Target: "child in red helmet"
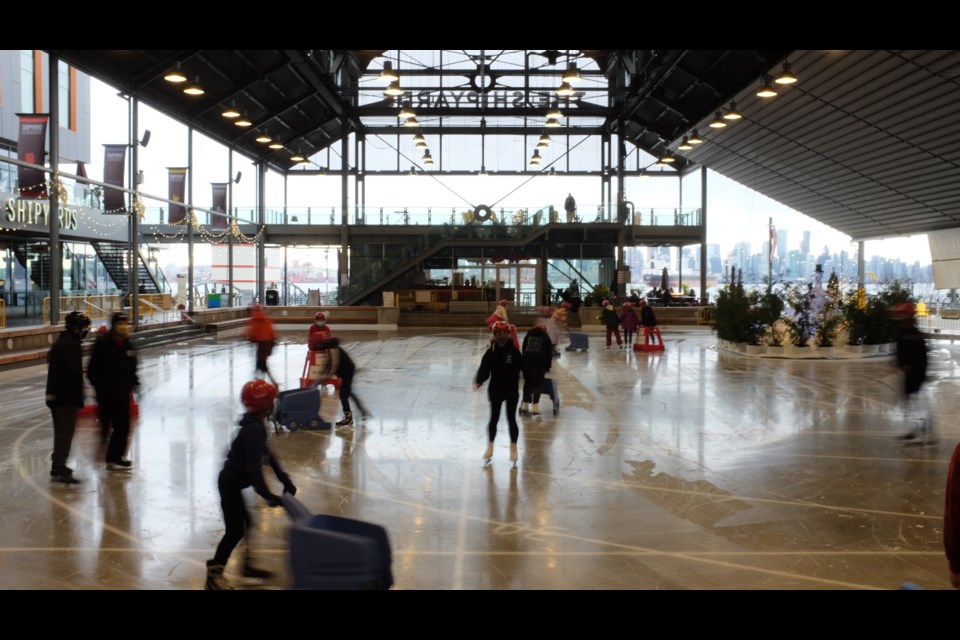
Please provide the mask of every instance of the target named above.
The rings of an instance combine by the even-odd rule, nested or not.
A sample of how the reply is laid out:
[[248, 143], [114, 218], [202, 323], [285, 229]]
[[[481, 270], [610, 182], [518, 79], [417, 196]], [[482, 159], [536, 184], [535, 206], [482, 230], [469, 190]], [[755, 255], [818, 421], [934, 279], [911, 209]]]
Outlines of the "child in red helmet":
[[[207, 575], [205, 590], [227, 590], [233, 588], [223, 576], [224, 569], [234, 548], [249, 531], [251, 523], [251, 517], [245, 506], [242, 490], [251, 486], [272, 507], [280, 506], [281, 498], [270, 490], [263, 475], [263, 464], [268, 463], [283, 486], [285, 492], [294, 495], [297, 489], [267, 446], [267, 433], [264, 421], [272, 413], [278, 393], [277, 387], [260, 378], [246, 383], [242, 389], [241, 400], [246, 410], [239, 423], [241, 429], [232, 443], [225, 463], [218, 479], [218, 486], [226, 530], [217, 548], [214, 558], [207, 561]], [[266, 579], [272, 577], [273, 573], [251, 566], [248, 544], [245, 552], [243, 572], [244, 577]]]
[[318, 350], [320, 341], [332, 337], [332, 331], [326, 324], [327, 317], [324, 311], [318, 311], [315, 315], [314, 322], [309, 329], [308, 342], [308, 348], [311, 350]]
[[523, 360], [520, 352], [512, 343], [509, 324], [501, 321], [493, 324], [494, 343], [485, 352], [475, 378], [474, 389], [478, 390], [489, 377], [488, 395], [491, 407], [491, 414], [488, 426], [488, 445], [483, 457], [488, 464], [493, 454], [493, 445], [496, 434], [502, 404], [506, 402], [511, 445], [511, 461], [516, 462], [518, 458], [517, 443], [519, 436], [519, 429], [516, 418], [519, 395], [519, 377], [523, 367]]

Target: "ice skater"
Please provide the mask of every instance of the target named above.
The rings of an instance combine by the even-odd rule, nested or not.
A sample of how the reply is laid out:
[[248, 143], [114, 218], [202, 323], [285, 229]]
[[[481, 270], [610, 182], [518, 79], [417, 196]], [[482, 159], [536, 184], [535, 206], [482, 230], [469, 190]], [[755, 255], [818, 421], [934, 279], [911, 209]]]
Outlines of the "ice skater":
[[516, 418], [519, 395], [519, 379], [523, 366], [523, 359], [519, 350], [514, 346], [510, 336], [509, 325], [503, 321], [492, 324], [494, 343], [485, 351], [474, 380], [474, 389], [479, 390], [489, 377], [488, 397], [490, 402], [491, 412], [488, 428], [488, 445], [483, 456], [485, 464], [491, 461], [502, 403], [506, 402], [508, 423], [511, 442], [510, 451], [510, 459], [515, 463], [518, 459], [517, 443], [519, 438], [519, 429]]
[[246, 411], [240, 420], [240, 430], [232, 443], [217, 483], [226, 531], [217, 547], [214, 558], [207, 561], [206, 590], [232, 590], [233, 586], [224, 577], [224, 569], [234, 549], [243, 538], [248, 537], [244, 556], [243, 577], [268, 580], [274, 573], [252, 566], [249, 551], [249, 534], [251, 530], [252, 519], [244, 501], [242, 490], [250, 486], [272, 507], [281, 506], [281, 497], [273, 493], [267, 485], [263, 473], [263, 465], [269, 463], [285, 492], [295, 496], [297, 489], [267, 445], [267, 433], [264, 421], [273, 411], [278, 392], [277, 387], [260, 378], [246, 383], [241, 390], [241, 399]]

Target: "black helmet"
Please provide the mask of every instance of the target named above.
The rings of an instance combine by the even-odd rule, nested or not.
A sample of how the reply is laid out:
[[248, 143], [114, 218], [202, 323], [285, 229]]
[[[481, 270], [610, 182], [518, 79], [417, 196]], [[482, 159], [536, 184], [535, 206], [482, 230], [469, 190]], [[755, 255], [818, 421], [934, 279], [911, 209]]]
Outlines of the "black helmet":
[[68, 313], [64, 320], [66, 329], [69, 330], [77, 329], [81, 331], [88, 328], [91, 324], [91, 320], [87, 314], [79, 311], [73, 311]]

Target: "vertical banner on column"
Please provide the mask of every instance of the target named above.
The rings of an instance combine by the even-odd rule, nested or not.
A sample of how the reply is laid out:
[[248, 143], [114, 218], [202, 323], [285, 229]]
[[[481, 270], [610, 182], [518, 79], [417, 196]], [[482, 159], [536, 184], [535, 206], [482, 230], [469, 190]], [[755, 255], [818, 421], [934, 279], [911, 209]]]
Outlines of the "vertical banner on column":
[[[45, 151], [48, 114], [17, 114], [20, 120], [18, 146], [18, 160], [38, 165], [45, 165]], [[18, 166], [18, 183], [21, 198], [46, 198], [47, 194], [45, 173], [41, 170], [22, 166]]]
[[[125, 156], [128, 145], [105, 145], [104, 174], [103, 183], [114, 185], [124, 187], [124, 176], [126, 167]], [[124, 192], [116, 189], [105, 188], [104, 193], [104, 213], [124, 213], [126, 209]]]
[[[227, 187], [228, 183], [211, 183], [212, 189], [212, 211], [226, 213]], [[228, 228], [226, 215], [211, 215], [211, 219], [210, 226], [211, 230], [222, 230]]]
[[[168, 199], [175, 202], [180, 203], [184, 202], [185, 188], [185, 180], [187, 168], [168, 168]], [[173, 224], [182, 224], [186, 216], [186, 210], [184, 205], [170, 203], [169, 208], [168, 223]]]

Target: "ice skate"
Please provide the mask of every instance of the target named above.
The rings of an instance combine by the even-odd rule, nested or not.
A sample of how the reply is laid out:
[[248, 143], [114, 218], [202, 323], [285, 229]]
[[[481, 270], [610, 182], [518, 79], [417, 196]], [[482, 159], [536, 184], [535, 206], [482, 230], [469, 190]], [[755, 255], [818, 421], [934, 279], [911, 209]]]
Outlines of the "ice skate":
[[487, 447], [483, 455], [483, 461], [484, 465], [490, 464], [492, 458], [493, 452], [493, 442], [489, 442]]

